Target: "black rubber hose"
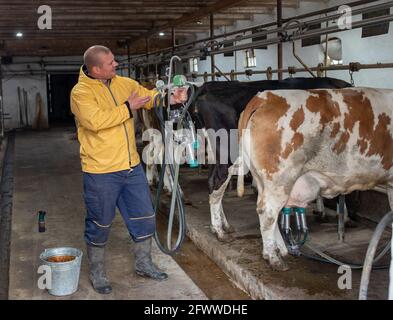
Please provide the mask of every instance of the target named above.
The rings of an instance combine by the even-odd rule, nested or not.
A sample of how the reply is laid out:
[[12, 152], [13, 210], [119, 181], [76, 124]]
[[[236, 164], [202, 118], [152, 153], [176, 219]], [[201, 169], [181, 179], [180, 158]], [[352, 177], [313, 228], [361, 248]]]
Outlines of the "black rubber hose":
[[[170, 171], [172, 179], [175, 183], [175, 174], [174, 165], [166, 164], [165, 143], [165, 121], [164, 117], [163, 108], [158, 106], [157, 102], [158, 96], [156, 96], [154, 106], [155, 104], [154, 111], [159, 121], [160, 125], [160, 130], [163, 138], [164, 148], [163, 159], [156, 197], [154, 208], [155, 214], [157, 214], [159, 207], [161, 195], [163, 188], [163, 183], [167, 165], [169, 166]], [[174, 253], [179, 250], [184, 240], [186, 231], [185, 217], [184, 206], [184, 200], [180, 190], [180, 188], [176, 188], [176, 205], [178, 209], [179, 229], [179, 234], [177, 242], [174, 248], [170, 249], [166, 248], [160, 241], [156, 230], [155, 234], [155, 238], [157, 245], [161, 251], [169, 255]], [[172, 228], [172, 226], [168, 226], [168, 228]]]

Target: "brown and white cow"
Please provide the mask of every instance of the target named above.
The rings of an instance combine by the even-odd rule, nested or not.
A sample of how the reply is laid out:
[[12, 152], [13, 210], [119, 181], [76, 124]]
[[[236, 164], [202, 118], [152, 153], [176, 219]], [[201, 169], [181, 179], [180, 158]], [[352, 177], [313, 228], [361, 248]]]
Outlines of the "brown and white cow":
[[[393, 89], [347, 88], [345, 89], [291, 90], [266, 91], [255, 96], [248, 104], [239, 121], [240, 143], [242, 145], [241, 164], [248, 163], [258, 189], [257, 212], [259, 216], [263, 243], [263, 257], [268, 260], [273, 268], [280, 270], [288, 269], [282, 259], [288, 252], [279, 230], [277, 220], [282, 207], [304, 207], [319, 195], [330, 198], [357, 190], [367, 190], [379, 184], [387, 186], [390, 205], [393, 210]], [[241, 179], [238, 186], [239, 196], [244, 191]], [[242, 133], [242, 128], [248, 130]]]

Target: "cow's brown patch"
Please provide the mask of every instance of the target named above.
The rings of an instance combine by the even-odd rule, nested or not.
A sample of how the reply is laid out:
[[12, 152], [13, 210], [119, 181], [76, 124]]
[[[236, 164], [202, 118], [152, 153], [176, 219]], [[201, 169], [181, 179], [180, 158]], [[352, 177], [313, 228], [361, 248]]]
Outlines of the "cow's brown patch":
[[[338, 119], [341, 115], [339, 104], [335, 101], [333, 101], [332, 96], [329, 91], [323, 90], [308, 90], [315, 95], [309, 97], [307, 100], [306, 106], [311, 112], [320, 114], [321, 132], [325, 130], [326, 126], [331, 126], [335, 119]], [[338, 154], [344, 151], [350, 136], [348, 132], [343, 132], [333, 148], [334, 152]], [[332, 127], [330, 137], [335, 138], [341, 130], [340, 123], [335, 122]], [[333, 90], [338, 94], [342, 93], [338, 90]]]
[[393, 139], [389, 127], [391, 123], [391, 118], [384, 113], [378, 116], [378, 122], [374, 128], [376, 120], [371, 102], [362, 91], [346, 90], [340, 90], [336, 92], [343, 94], [343, 101], [347, 104], [348, 112], [344, 116], [344, 127], [345, 131], [340, 138], [332, 150], [338, 154], [344, 151], [350, 135], [354, 133], [355, 124], [358, 123], [359, 129], [359, 136], [357, 143], [360, 153], [369, 157], [375, 155], [380, 156], [382, 165], [384, 169], [389, 170], [393, 165]]
[[292, 130], [296, 132], [297, 130], [304, 121], [305, 120], [305, 116], [303, 108], [299, 108], [293, 115], [293, 116], [290, 122], [290, 126], [292, 129]]
[[341, 114], [339, 106], [337, 102], [333, 101], [332, 97], [329, 91], [323, 90], [308, 90], [312, 94], [307, 100], [306, 105], [307, 109], [314, 113], [320, 113], [320, 123], [324, 131], [326, 124], [331, 124], [335, 118], [338, 118]]
[[362, 154], [364, 154], [367, 149], [368, 145], [368, 142], [366, 140], [362, 139], [358, 139], [357, 142], [358, 145], [360, 149], [359, 149]]
[[303, 143], [304, 139], [303, 134], [297, 132], [297, 130], [305, 120], [305, 116], [303, 108], [299, 108], [293, 115], [293, 116], [290, 122], [290, 126], [294, 132], [294, 134], [291, 140], [291, 142], [287, 143], [286, 148], [285, 146], [284, 150], [281, 155], [284, 159], [287, 159], [291, 153], [297, 150]]
[[340, 128], [340, 123], [336, 122], [335, 124], [334, 122], [333, 128], [331, 132], [330, 138], [331, 136], [331, 138], [335, 138], [339, 132]]
[[[362, 154], [366, 151], [368, 142], [372, 137], [373, 133], [374, 121], [374, 115], [371, 104], [368, 98], [364, 96], [363, 92], [360, 92], [352, 90], [342, 90], [341, 93], [343, 97], [343, 100], [347, 106], [348, 110], [348, 113], [345, 113], [344, 122], [344, 129], [346, 130], [346, 134], [353, 133], [353, 129], [355, 125], [355, 123], [359, 122], [359, 138], [357, 142], [359, 149]], [[340, 149], [341, 153], [345, 148], [344, 145], [344, 149]]]
[[282, 157], [285, 159], [287, 159], [291, 153], [295, 151], [303, 144], [304, 140], [303, 134], [297, 132], [296, 131], [290, 143], [287, 144], [285, 149], [284, 150], [283, 154], [282, 152]]
[[335, 145], [334, 144], [333, 151], [338, 154], [339, 154], [343, 152], [344, 151], [350, 136], [348, 132], [344, 132], [339, 139]]
[[391, 123], [391, 118], [384, 113], [378, 116], [378, 120], [379, 120], [375, 130], [373, 133], [370, 143], [370, 147], [368, 153], [367, 151], [367, 156], [378, 155], [382, 158], [381, 162], [385, 170], [389, 170], [393, 165], [393, 140], [390, 129], [388, 128]]
[[372, 107], [370, 102], [368, 98], [364, 96], [363, 92], [359, 92], [351, 90], [347, 90], [342, 92], [344, 102], [347, 104], [348, 110], [349, 112], [345, 114], [344, 124], [344, 128], [352, 133], [355, 123], [359, 121], [359, 138], [361, 139], [370, 140], [372, 136], [373, 132], [374, 122], [374, 115]]
[[[340, 107], [336, 101], [333, 101], [332, 96], [329, 91], [323, 90], [309, 90], [310, 93], [315, 94], [307, 99], [306, 107], [313, 113], [319, 113], [320, 115], [321, 132], [325, 130], [326, 126], [330, 127], [334, 120], [340, 117], [341, 115]], [[334, 147], [335, 152], [340, 153], [344, 150], [347, 143], [349, 139], [349, 135], [343, 133]], [[335, 138], [338, 134], [340, 130], [340, 123], [336, 122], [332, 126], [330, 137]]]
[[[271, 180], [274, 173], [278, 171], [280, 162], [281, 146], [282, 128], [278, 128], [278, 120], [287, 113], [290, 107], [286, 100], [286, 99], [268, 92], [265, 99], [258, 98], [260, 100], [253, 99], [247, 106], [244, 114], [249, 114], [249, 110], [246, 110], [251, 108], [255, 111], [251, 120], [251, 134], [253, 141], [254, 153], [253, 158], [256, 159], [258, 167], [265, 169], [267, 178]], [[243, 115], [243, 125], [238, 128], [244, 128], [248, 124]], [[255, 102], [259, 104], [259, 106], [255, 106]]]

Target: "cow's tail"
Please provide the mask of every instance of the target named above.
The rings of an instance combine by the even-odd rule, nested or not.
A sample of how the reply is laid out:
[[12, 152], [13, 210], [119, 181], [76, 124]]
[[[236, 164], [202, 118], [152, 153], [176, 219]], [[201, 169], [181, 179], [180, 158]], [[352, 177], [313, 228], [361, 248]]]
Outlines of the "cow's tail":
[[[244, 193], [244, 166], [243, 145], [243, 138], [241, 132], [242, 128], [243, 127], [239, 126], [239, 156], [237, 159], [238, 170], [237, 177], [237, 195], [239, 198], [243, 197]], [[242, 123], [243, 113], [240, 115], [239, 124], [241, 124]]]
[[245, 149], [245, 144], [249, 139], [249, 131], [245, 130], [247, 126], [247, 122], [245, 121], [245, 117], [248, 117], [248, 113], [242, 112], [240, 116], [239, 123], [238, 131], [239, 137], [239, 156], [237, 160], [238, 174], [237, 187], [237, 191], [238, 197], [242, 197], [244, 194], [244, 175], [248, 172], [250, 164], [249, 157]]
[[238, 176], [237, 185], [237, 191], [238, 197], [243, 197], [244, 193], [244, 176], [243, 174], [239, 174]]

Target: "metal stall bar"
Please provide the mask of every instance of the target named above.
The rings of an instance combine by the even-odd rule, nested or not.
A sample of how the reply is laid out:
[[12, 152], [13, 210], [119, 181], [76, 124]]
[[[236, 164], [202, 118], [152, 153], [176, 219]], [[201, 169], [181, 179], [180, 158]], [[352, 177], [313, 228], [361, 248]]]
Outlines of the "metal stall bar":
[[[357, 70], [366, 69], [378, 69], [393, 68], [393, 63], [382, 63], [366, 64], [362, 64], [355, 62], [345, 65], [338, 65], [326, 67], [322, 66], [314, 67], [309, 68], [309, 70], [316, 71], [326, 71], [324, 70], [332, 71], [347, 70], [351, 70], [355, 64]], [[282, 69], [282, 73], [286, 73], [307, 72], [308, 70], [304, 68], [289, 67], [290, 70], [286, 69]], [[276, 69], [271, 69], [267, 68], [270, 70], [260, 70], [252, 71], [252, 74], [259, 74], [276, 73], [280, 70]], [[237, 76], [240, 75], [245, 75], [246, 71], [238, 72], [222, 73], [222, 75], [230, 76], [232, 74]], [[209, 76], [211, 75], [209, 73], [205, 74], [193, 74], [194, 78], [195, 77], [202, 77], [206, 75]], [[188, 74], [187, 76], [191, 76], [192, 74]]]
[[[217, 50], [212, 50], [210, 54], [213, 55], [233, 51], [235, 51], [269, 45], [278, 43], [284, 40], [280, 37], [279, 37], [269, 39], [241, 45], [228, 47]], [[318, 23], [322, 21], [328, 21], [341, 16], [339, 15], [334, 15], [329, 17], [325, 17], [306, 22], [299, 23], [291, 26], [291, 22], [297, 20], [290, 20], [284, 27], [271, 30], [267, 30], [250, 36], [246, 36], [241, 38], [250, 37], [256, 37], [272, 33], [283, 32], [290, 29], [304, 27], [308, 26], [309, 23], [312, 24]], [[306, 31], [298, 34], [291, 37], [291, 40], [303, 39], [310, 37], [343, 31], [338, 25], [324, 28]], [[371, 18], [364, 20], [352, 23], [352, 29], [371, 25], [375, 25], [379, 23], [392, 21], [392, 15], [387, 15], [387, 16]], [[358, 14], [375, 10], [378, 8], [384, 8], [393, 6], [393, 1], [375, 6], [360, 9], [355, 12]], [[186, 50], [176, 53], [180, 54], [184, 52], [191, 52], [200, 50], [200, 47]], [[200, 52], [197, 54], [192, 54], [185, 57], [192, 57], [201, 56]], [[226, 40], [217, 44], [220, 45], [227, 42]]]
[[[215, 59], [214, 55], [211, 55], [211, 80], [214, 81], [215, 79]], [[210, 37], [213, 38], [214, 36], [214, 14], [212, 13], [210, 13]]]
[[[278, 73], [278, 79], [281, 80], [282, 80], [282, 71], [281, 71], [283, 67], [283, 47], [282, 42], [278, 42], [277, 47], [277, 66], [278, 70], [281, 70]], [[277, 0], [277, 27], [280, 29], [282, 26], [282, 0]], [[278, 37], [280, 37], [280, 34], [277, 34]]]
[[[298, 27], [298, 25], [290, 25], [291, 22], [296, 21], [303, 27], [307, 27], [313, 25], [321, 23], [326, 22], [340, 18], [342, 14], [340, 13], [336, 13], [328, 16], [300, 22], [300, 16], [296, 16], [292, 18], [288, 19], [282, 19], [282, 22], [286, 22], [285, 23], [284, 27], [279, 27], [274, 29], [261, 31], [261, 32], [246, 35], [236, 38], [239, 41], [249, 39], [266, 35], [273, 33], [277, 33], [284, 32], [288, 30], [293, 29]], [[351, 15], [355, 16], [359, 14], [366, 13], [389, 8], [393, 6], [393, 0], [385, 3], [375, 5], [353, 10]], [[220, 44], [224, 44], [233, 42], [233, 40], [225, 40], [220, 42]], [[260, 26], [261, 29], [264, 26]]]
[[[210, 37], [186, 43], [177, 45], [176, 48], [179, 48], [193, 46], [200, 43], [204, 43], [211, 40], [227, 37], [229, 36], [243, 33], [257, 29], [266, 28], [276, 26], [276, 22], [272, 22], [265, 24], [257, 25], [226, 33], [214, 36], [213, 38]], [[335, 11], [337, 11], [340, 6], [341, 5], [337, 5], [332, 7], [304, 14], [289, 18], [283, 18], [281, 23], [286, 23], [293, 19], [299, 20], [311, 17], [317, 15], [329, 13]], [[351, 7], [355, 7], [375, 2], [379, 0], [362, 0], [345, 4]], [[172, 48], [166, 48], [149, 53], [152, 55], [166, 52], [169, 53], [171, 52]], [[372, 7], [371, 11], [376, 10], [377, 7], [382, 8], [388, 4], [380, 4]], [[268, 33], [263, 32], [261, 33], [254, 33], [251, 37], [257, 37]], [[137, 58], [147, 56], [144, 54], [134, 55], [134, 58]], [[353, 10], [353, 15], [354, 13], [365, 9], [367, 8], [360, 8], [362, 9]], [[251, 38], [246, 35], [243, 39]], [[275, 29], [273, 33], [278, 31]], [[232, 43], [232, 40], [227, 41]], [[226, 43], [224, 41], [220, 43]], [[176, 54], [180, 54], [177, 51]], [[118, 61], [122, 62], [123, 60]]]
[[[290, 40], [292, 41], [320, 35], [325, 35], [332, 33], [343, 31], [337, 26], [333, 26], [324, 28], [295, 33], [291, 36], [287, 36], [283, 38], [279, 37], [274, 38], [237, 46], [234, 46], [217, 50], [213, 50], [215, 45], [217, 48], [217, 43], [212, 46], [211, 56], [222, 53], [258, 47], [264, 45], [275, 44], [284, 41]], [[382, 22], [389, 22], [393, 20], [393, 15], [387, 15], [387, 16], [372, 18], [365, 20], [354, 22], [352, 25], [352, 29], [354, 29], [365, 26], [369, 26], [378, 24]], [[381, 6], [388, 7], [393, 5], [393, 1], [381, 5], [364, 8], [357, 10], [356, 13], [358, 14], [364, 11], [373, 11], [377, 8], [381, 8]], [[325, 17], [318, 19], [312, 20], [311, 23], [316, 23], [323, 20], [323, 21], [330, 20], [334, 17], [338, 17], [341, 15], [334, 15], [329, 17]], [[331, 67], [327, 69], [319, 67], [319, 69], [311, 68], [309, 70], [344, 70], [339, 68], [343, 66], [333, 66], [339, 69], [331, 69]], [[276, 32], [277, 29], [273, 30], [269, 30], [258, 34], [254, 34], [254, 36]], [[214, 71], [210, 73], [205, 73], [202, 75], [195, 75], [198, 76], [213, 76], [217, 75]], [[200, 52], [199, 54], [191, 54], [187, 56], [181, 56], [185, 59], [189, 57], [201, 56]], [[223, 73], [226, 75], [235, 75], [244, 74], [244, 72], [236, 73]], [[254, 71], [253, 74], [267, 73], [267, 71]], [[290, 22], [295, 20], [291, 20], [284, 28], [292, 29], [294, 27], [290, 27]], [[311, 22], [304, 22], [300, 25], [305, 27]], [[275, 73], [282, 70], [278, 69], [272, 71]], [[193, 52], [199, 49], [197, 48], [192, 49]], [[298, 23], [295, 27], [300, 28]], [[297, 69], [292, 67], [292, 71]], [[305, 70], [298, 69], [299, 72]], [[184, 50], [184, 52], [189, 51], [190, 53], [190, 50]], [[148, 62], [143, 65], [149, 65]]]
[[[259, 47], [274, 44], [283, 40], [278, 37], [271, 39], [258, 41], [256, 42], [240, 45], [229, 48], [225, 48], [212, 52], [212, 54], [219, 54], [228, 52], [233, 51]], [[340, 32], [346, 30], [341, 30], [339, 26], [333, 26], [325, 28], [310, 30], [290, 36], [290, 40], [297, 40], [312, 37], [324, 35], [326, 33], [331, 33]], [[365, 20], [354, 22], [352, 24], [352, 29], [360, 28], [360, 27], [376, 25], [384, 22], [388, 22], [393, 21], [393, 14], [384, 16], [371, 18]]]

